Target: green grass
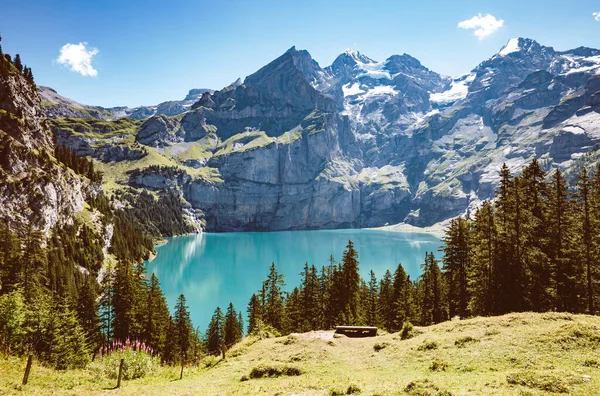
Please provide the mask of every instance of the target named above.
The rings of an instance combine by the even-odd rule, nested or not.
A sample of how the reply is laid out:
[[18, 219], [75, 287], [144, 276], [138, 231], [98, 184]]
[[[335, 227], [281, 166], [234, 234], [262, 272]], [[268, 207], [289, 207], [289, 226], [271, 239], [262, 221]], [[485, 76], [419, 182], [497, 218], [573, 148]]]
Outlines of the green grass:
[[144, 146], [147, 150], [149, 154], [137, 160], [106, 163], [95, 161], [96, 169], [102, 171], [104, 175], [102, 189], [109, 194], [115, 190], [123, 188], [123, 184], [119, 183], [129, 179], [128, 172], [137, 169], [143, 169], [152, 165], [167, 166], [167, 167], [174, 166], [185, 171], [195, 179], [200, 179], [213, 182], [221, 182], [219, 171], [215, 168], [211, 168], [205, 167], [197, 169], [181, 165], [168, 156], [163, 154], [156, 149], [148, 146]]
[[188, 160], [200, 159], [209, 158], [212, 156], [211, 148], [211, 144], [203, 143], [198, 141], [196, 142], [189, 143], [186, 150], [176, 154], [172, 153], [168, 148], [164, 150], [170, 155], [179, 159], [183, 161]]
[[[259, 340], [251, 336], [229, 350], [227, 359], [211, 358], [195, 367], [186, 367], [183, 380], [179, 381], [179, 368], [162, 367], [153, 376], [124, 382], [120, 390], [111, 391], [111, 394], [144, 395], [180, 394], [225, 395], [283, 394], [324, 395], [337, 394], [388, 395], [402, 394], [421, 395], [544, 395], [550, 392], [558, 394], [600, 395], [600, 370], [592, 362], [598, 361], [600, 352], [600, 317], [551, 313], [522, 313], [489, 318], [477, 318], [461, 321], [452, 321], [429, 327], [416, 328], [420, 333], [409, 340], [401, 340], [398, 333], [362, 339], [350, 338], [318, 338], [319, 332]], [[87, 370], [54, 371], [34, 363], [29, 384], [21, 390], [17, 391], [26, 361], [14, 358], [0, 359], [0, 394], [102, 394], [115, 385], [115, 380], [94, 376]], [[465, 342], [463, 347], [456, 345], [456, 340], [479, 340]], [[418, 348], [434, 342], [438, 348]]]
[[253, 131], [249, 132], [243, 132], [235, 135], [220, 144], [217, 149], [215, 156], [228, 155], [237, 152], [243, 152], [254, 149], [267, 146], [275, 142], [275, 138], [267, 136], [267, 134], [263, 131]]
[[76, 136], [83, 136], [96, 139], [101, 143], [112, 142], [117, 138], [124, 143], [134, 143], [138, 127], [142, 124], [143, 121], [126, 118], [113, 121], [104, 121], [92, 118], [58, 118], [48, 120], [53, 128], [70, 132]]

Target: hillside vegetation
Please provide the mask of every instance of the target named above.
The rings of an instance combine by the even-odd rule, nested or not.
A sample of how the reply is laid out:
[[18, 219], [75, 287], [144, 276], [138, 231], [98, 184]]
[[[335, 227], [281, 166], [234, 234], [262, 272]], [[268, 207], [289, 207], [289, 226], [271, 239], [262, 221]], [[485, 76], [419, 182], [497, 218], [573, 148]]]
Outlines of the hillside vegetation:
[[[199, 368], [186, 367], [183, 380], [179, 380], [179, 368], [163, 367], [152, 376], [126, 382], [110, 394], [186, 394], [221, 395], [239, 394], [322, 395], [345, 394], [382, 395], [404, 394], [415, 395], [458, 395], [471, 394], [520, 395], [560, 394], [595, 395], [600, 392], [600, 317], [556, 313], [519, 313], [495, 317], [454, 320], [432, 326], [413, 329], [414, 337], [403, 341], [399, 333], [386, 334], [371, 338], [358, 339], [334, 337], [331, 331], [305, 333], [261, 340], [251, 335], [230, 350], [225, 360], [210, 358], [200, 363]], [[0, 360], [0, 394], [100, 394], [115, 386], [116, 380], [98, 377], [85, 370], [54, 371], [34, 364], [28, 385], [17, 391], [26, 362], [12, 358]]]

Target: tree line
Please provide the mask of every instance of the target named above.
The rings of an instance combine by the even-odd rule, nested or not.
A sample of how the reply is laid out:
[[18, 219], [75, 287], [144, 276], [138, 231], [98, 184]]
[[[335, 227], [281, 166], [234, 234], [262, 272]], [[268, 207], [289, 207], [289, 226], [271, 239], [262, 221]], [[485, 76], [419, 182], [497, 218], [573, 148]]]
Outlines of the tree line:
[[[2, 47], [0, 43], [0, 75], [6, 77], [10, 71], [13, 66], [26, 80], [29, 84], [34, 85], [34, 78], [31, 69], [22, 63], [20, 55], [16, 54], [13, 60], [10, 54], [3, 53]], [[2, 41], [2, 37], [0, 34], [0, 42]]]
[[533, 160], [519, 176], [512, 176], [506, 164], [501, 168], [499, 185], [494, 201], [485, 201], [474, 214], [452, 220], [443, 237], [442, 262], [437, 260], [433, 252], [426, 253], [421, 268], [422, 274], [413, 281], [400, 263], [393, 272], [387, 271], [379, 281], [371, 270], [366, 281], [359, 276], [358, 254], [350, 240], [339, 264], [332, 256], [329, 264], [318, 269], [305, 263], [301, 276], [301, 285], [286, 293], [284, 277], [273, 263], [261, 289], [251, 296], [248, 306], [248, 333], [258, 332], [260, 326], [280, 334], [332, 328], [336, 325], [366, 325], [377, 326], [392, 332], [400, 330], [405, 324], [430, 325], [458, 316], [462, 318], [478, 315], [499, 315], [510, 312], [529, 311], [560, 311], [596, 314], [600, 296], [598, 277], [600, 266], [600, 171], [591, 176], [586, 169], [581, 170], [575, 183], [569, 186], [560, 170], [555, 170], [549, 178], [537, 161]]
[[548, 177], [535, 159], [525, 168], [520, 176], [512, 176], [506, 164], [500, 170], [500, 182], [494, 202], [487, 201], [471, 216], [452, 220], [444, 239], [444, 269], [448, 286], [448, 311], [451, 316], [494, 315], [518, 311], [561, 311], [596, 314], [599, 301], [598, 280], [600, 265], [600, 173], [597, 169], [592, 177], [585, 167], [580, 171], [575, 182], [569, 185], [561, 171], [557, 169]]
[[371, 269], [368, 280], [360, 277], [358, 254], [352, 241], [348, 241], [340, 263], [330, 256], [329, 264], [318, 269], [315, 265], [305, 264], [301, 274], [301, 284], [290, 292], [284, 291], [285, 283], [283, 274], [279, 273], [275, 264], [271, 264], [267, 278], [259, 291], [251, 296], [247, 309], [248, 319], [247, 329], [248, 333], [262, 332], [277, 335], [323, 329], [330, 329], [338, 325], [360, 325], [377, 326], [392, 332], [397, 331], [409, 323], [428, 325], [448, 319], [448, 312], [442, 308], [446, 303], [446, 291], [442, 271], [433, 253], [427, 253], [421, 266], [422, 274], [413, 282], [402, 265], [398, 264], [393, 273], [388, 269], [379, 281]]

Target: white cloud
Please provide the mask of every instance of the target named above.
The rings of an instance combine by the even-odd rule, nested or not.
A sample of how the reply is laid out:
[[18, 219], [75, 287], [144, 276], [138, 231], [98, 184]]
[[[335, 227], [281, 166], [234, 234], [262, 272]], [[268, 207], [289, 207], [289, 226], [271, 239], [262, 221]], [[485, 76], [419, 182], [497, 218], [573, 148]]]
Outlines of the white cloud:
[[493, 15], [489, 14], [484, 15], [478, 14], [470, 19], [459, 22], [458, 25], [459, 28], [468, 29], [473, 29], [476, 37], [481, 40], [489, 36], [504, 25], [504, 20], [500, 19], [496, 19]]
[[77, 72], [84, 76], [97, 76], [98, 72], [92, 65], [92, 57], [99, 53], [99, 49], [95, 48], [87, 47], [87, 43], [81, 42], [77, 44], [66, 43], [60, 50], [60, 56], [55, 60], [59, 63], [68, 67], [72, 71]]
[[593, 16], [596, 21], [600, 21], [600, 12], [595, 12], [594, 11]]

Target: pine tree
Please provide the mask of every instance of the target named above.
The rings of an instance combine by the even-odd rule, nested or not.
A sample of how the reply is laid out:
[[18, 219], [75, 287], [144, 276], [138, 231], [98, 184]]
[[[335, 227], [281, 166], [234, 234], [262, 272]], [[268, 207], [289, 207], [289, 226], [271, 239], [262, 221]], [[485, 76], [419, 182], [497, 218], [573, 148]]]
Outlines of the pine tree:
[[241, 340], [240, 325], [238, 321], [238, 317], [234, 307], [231, 301], [226, 312], [225, 319], [223, 334], [223, 339], [225, 344], [228, 348]]
[[19, 72], [20, 73], [24, 72], [23, 71], [23, 65], [21, 61], [20, 55], [16, 53], [14, 61], [14, 65]]
[[341, 273], [342, 271], [343, 287], [340, 295], [342, 298], [342, 319], [346, 325], [360, 325], [363, 320], [360, 313], [360, 279], [359, 268], [358, 253], [354, 248], [353, 242], [349, 240], [343, 255]]
[[98, 315], [98, 304], [96, 299], [97, 295], [97, 284], [92, 278], [88, 277], [86, 281], [80, 286], [78, 295], [77, 306], [77, 312], [78, 320], [84, 332], [88, 345], [88, 349], [95, 352], [102, 342], [102, 338], [100, 324], [100, 319]]
[[448, 287], [448, 292], [449, 314], [451, 318], [457, 315], [464, 317], [468, 316], [468, 303], [470, 299], [468, 295], [467, 280], [467, 274], [469, 271], [470, 247], [470, 229], [469, 222], [465, 219], [461, 218], [457, 218], [452, 220], [443, 239], [444, 247], [443, 267]]
[[394, 274], [392, 288], [392, 300], [391, 304], [392, 314], [392, 319], [391, 328], [387, 329], [390, 331], [396, 331], [400, 330], [405, 322], [410, 320], [412, 312], [410, 308], [412, 304], [411, 298], [412, 290], [412, 284], [401, 263], [398, 265]]
[[136, 315], [136, 282], [133, 273], [132, 265], [124, 261], [119, 261], [116, 266], [115, 271], [115, 276], [113, 286], [113, 309], [114, 313], [113, 322], [113, 335], [116, 340], [124, 341], [132, 336], [132, 330]]
[[377, 326], [378, 321], [378, 296], [379, 292], [378, 283], [374, 272], [370, 269], [369, 275], [369, 279], [367, 296], [365, 304], [365, 314], [366, 324], [369, 326]]
[[163, 361], [170, 364], [177, 363], [180, 361], [179, 351], [180, 345], [178, 337], [179, 335], [178, 330], [172, 318], [173, 317], [169, 317], [167, 329], [167, 333], [166, 340], [163, 352]]
[[247, 329], [249, 335], [258, 331], [259, 322], [261, 319], [261, 304], [259, 299], [256, 294], [252, 294], [248, 306], [247, 310], [248, 316], [248, 324]]
[[594, 266], [592, 255], [593, 251], [592, 238], [593, 229], [592, 222], [591, 202], [592, 188], [592, 183], [588, 175], [587, 169], [584, 167], [578, 176], [576, 200], [577, 206], [577, 220], [578, 228], [577, 230], [580, 254], [582, 258], [585, 274], [585, 278], [587, 302], [587, 313], [594, 315], [594, 308], [593, 281], [592, 269]]
[[593, 304], [594, 312], [597, 312], [597, 308], [600, 303], [600, 292], [598, 289], [599, 284], [598, 279], [600, 275], [600, 166], [598, 166], [592, 179], [591, 184], [591, 195], [590, 199], [591, 215], [590, 221], [592, 230], [592, 244], [593, 248], [592, 253], [593, 260], [590, 273], [592, 278], [592, 286]]
[[392, 273], [387, 269], [380, 283], [379, 288], [378, 314], [380, 322], [380, 326], [389, 331], [395, 331], [394, 321], [395, 322], [394, 300], [393, 293], [394, 293], [392, 281]]
[[24, 240], [23, 263], [23, 286], [26, 300], [29, 301], [34, 293], [43, 289], [47, 282], [46, 274], [48, 273], [47, 268], [47, 257], [42, 245], [45, 238], [41, 231], [36, 230], [29, 228], [26, 233]]
[[[302, 279], [302, 284], [299, 292], [300, 296], [299, 297], [302, 303], [300, 317], [302, 322], [299, 331], [305, 331], [316, 330], [320, 323], [320, 315], [319, 302], [320, 298], [319, 293], [319, 280], [316, 268], [313, 264], [310, 268], [306, 262], [303, 272], [301, 273]], [[288, 313], [288, 319], [290, 316]]]
[[545, 197], [547, 197], [546, 175], [541, 168], [537, 160], [533, 160], [524, 170], [521, 177], [522, 181], [523, 211], [524, 216], [523, 261], [526, 275], [529, 280], [528, 290], [529, 308], [535, 311], [546, 311], [552, 309], [554, 303], [551, 266], [548, 259], [548, 236], [549, 226], [547, 222]]
[[53, 326], [51, 346], [49, 359], [57, 369], [78, 368], [83, 368], [88, 363], [90, 355], [87, 342], [85, 336], [85, 332], [79, 323], [75, 312], [67, 301], [63, 300], [57, 307]]
[[497, 281], [498, 277], [497, 260], [496, 253], [498, 236], [494, 218], [494, 209], [489, 201], [484, 201], [482, 205], [477, 211], [475, 215], [472, 228], [471, 265], [469, 269], [468, 280], [469, 291], [471, 298], [469, 305], [469, 310], [475, 315], [488, 315], [494, 312], [498, 312], [498, 301], [499, 294]]
[[301, 332], [305, 331], [304, 327], [305, 323], [303, 315], [302, 302], [302, 297], [300, 291], [296, 286], [286, 299], [285, 307], [286, 317], [286, 333]]
[[421, 266], [422, 272], [418, 283], [421, 290], [420, 296], [420, 317], [419, 323], [422, 325], [429, 325], [440, 322], [443, 317], [443, 294], [442, 275], [437, 261], [432, 253], [426, 253], [424, 262]]
[[211, 319], [207, 332], [206, 331], [207, 339], [206, 348], [209, 354], [214, 355], [218, 355], [221, 349], [221, 345], [224, 338], [223, 334], [224, 328], [224, 318], [221, 309], [217, 307]]
[[279, 331], [283, 331], [285, 323], [284, 300], [283, 288], [285, 284], [283, 275], [278, 272], [274, 262], [270, 266], [269, 274], [265, 284], [265, 299], [263, 320], [268, 324]]
[[158, 351], [163, 350], [166, 340], [166, 334], [168, 330], [169, 320], [170, 317], [168, 307], [157, 277], [152, 273], [149, 289], [147, 295], [146, 309], [144, 310], [146, 323], [144, 333], [142, 338], [153, 350]]
[[331, 328], [343, 322], [341, 317], [344, 305], [344, 282], [343, 273], [335, 259], [331, 255], [329, 259], [329, 265], [323, 268], [320, 282], [326, 303], [324, 305], [324, 328]]
[[193, 336], [193, 328], [184, 294], [180, 294], [177, 301], [173, 317], [173, 321], [178, 340], [177, 349], [178, 355], [183, 359], [187, 359], [192, 342]]
[[550, 249], [549, 253], [552, 269], [555, 274], [556, 296], [556, 309], [559, 311], [568, 311], [573, 312], [577, 310], [578, 303], [577, 292], [576, 272], [575, 265], [572, 255], [572, 206], [568, 199], [569, 195], [566, 183], [561, 172], [557, 169], [553, 175], [548, 190], [548, 217], [550, 229]]

